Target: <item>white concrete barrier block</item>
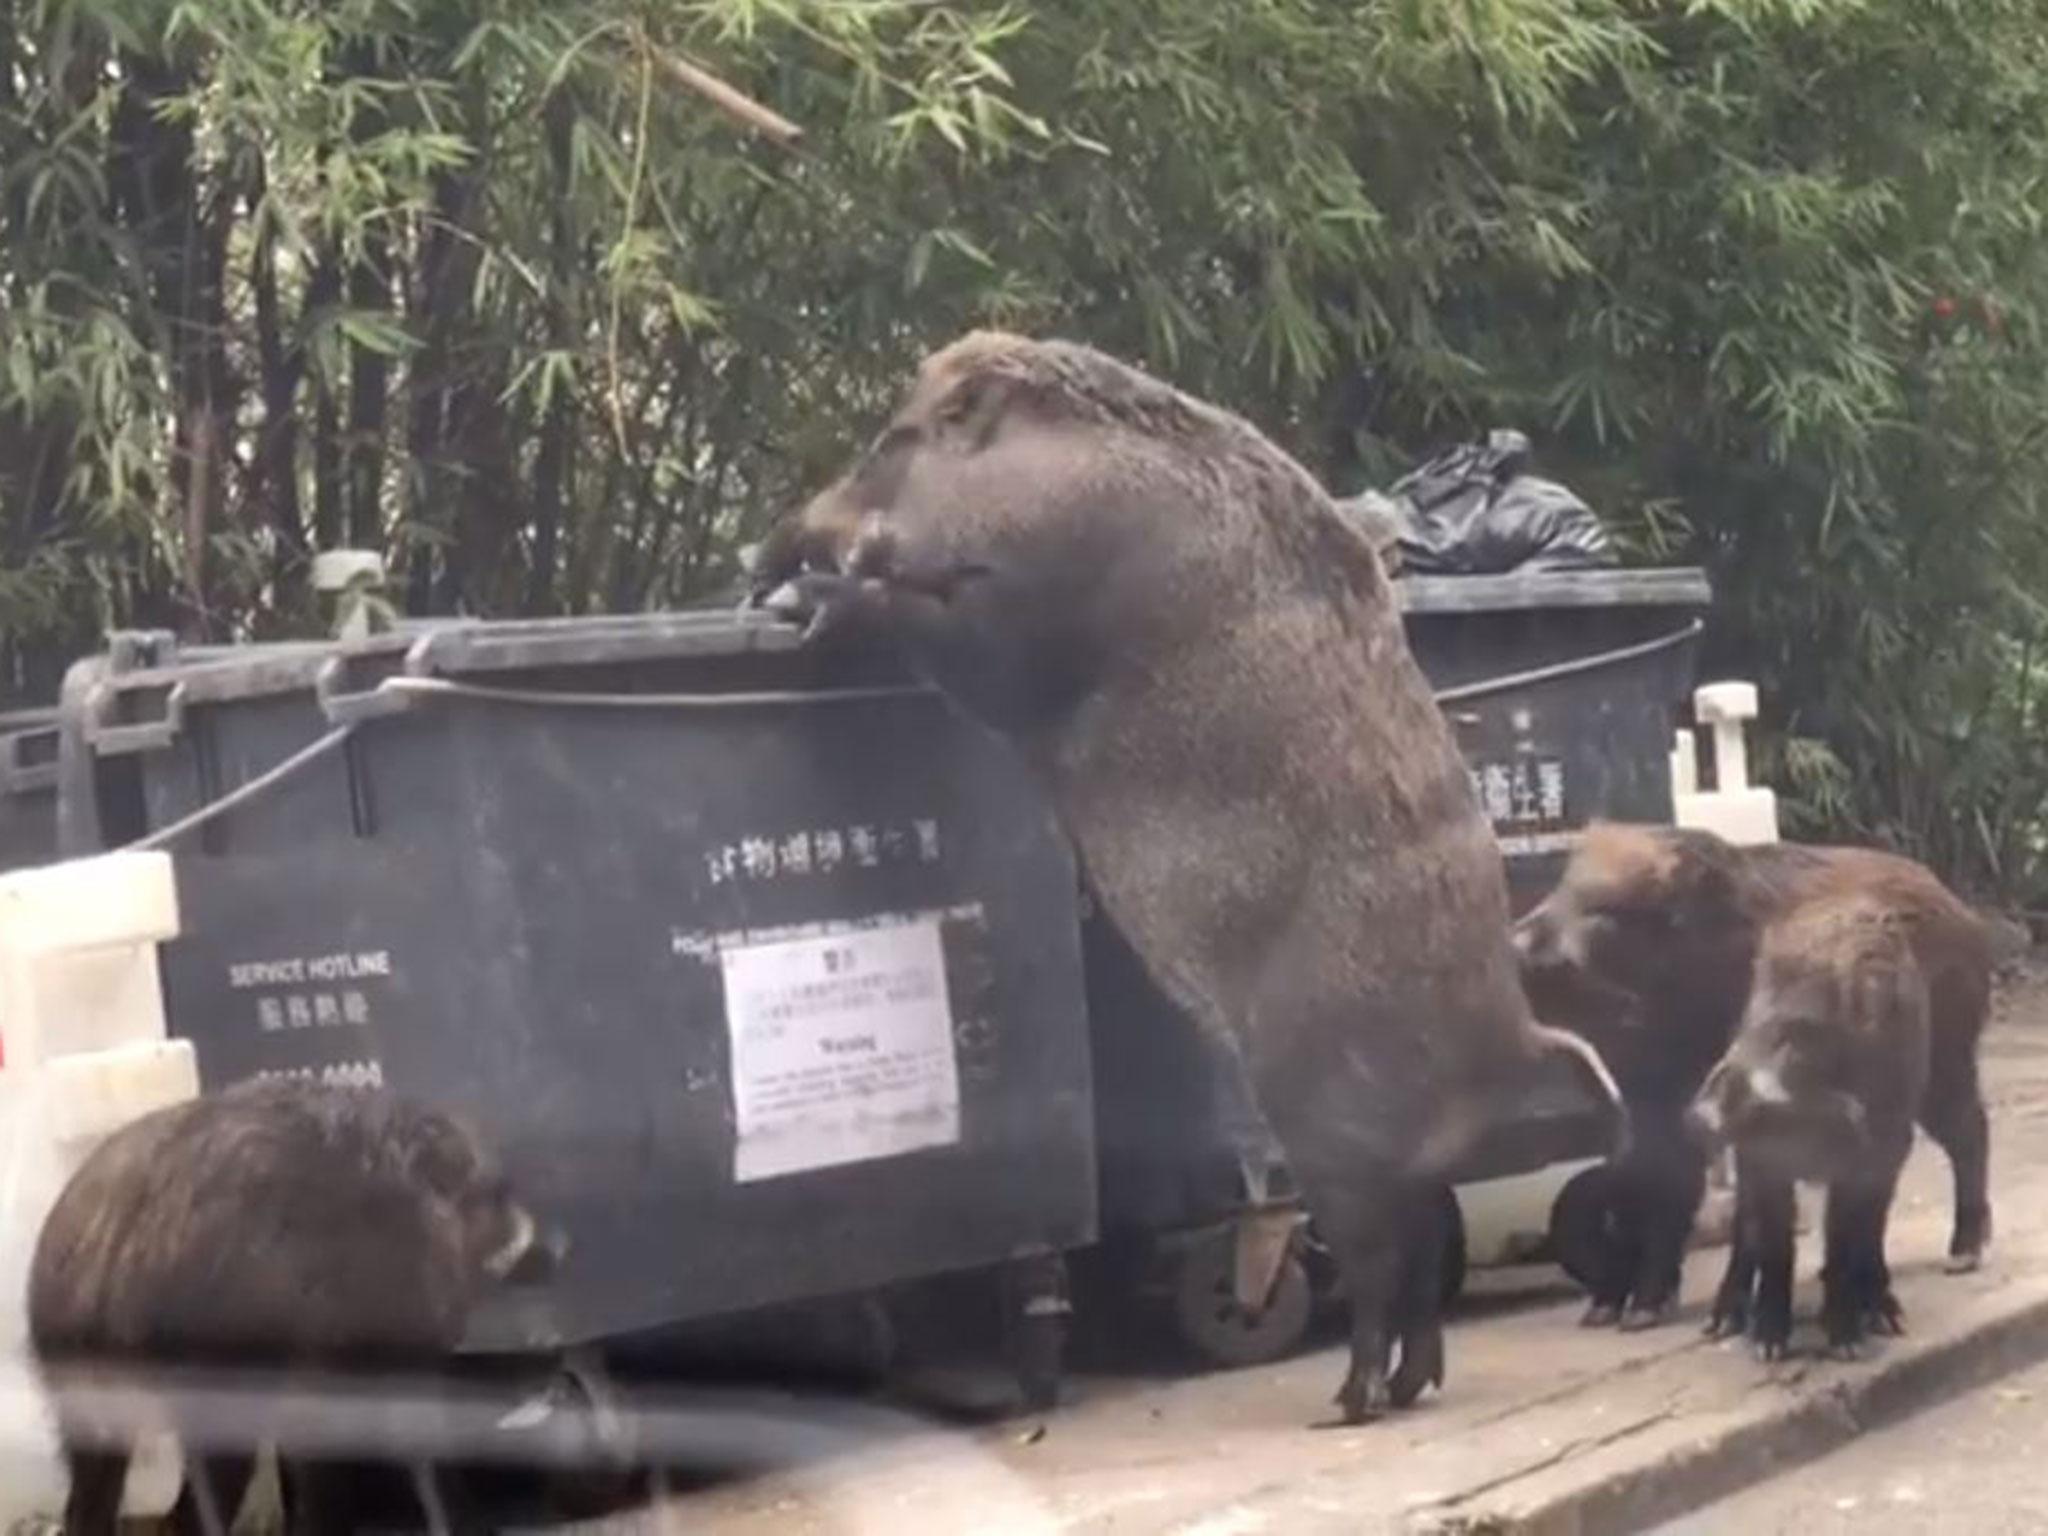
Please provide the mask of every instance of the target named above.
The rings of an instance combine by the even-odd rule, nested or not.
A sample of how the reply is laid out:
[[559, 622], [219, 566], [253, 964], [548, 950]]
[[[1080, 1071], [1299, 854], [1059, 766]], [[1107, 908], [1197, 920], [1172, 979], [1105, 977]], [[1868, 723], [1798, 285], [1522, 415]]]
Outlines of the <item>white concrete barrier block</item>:
[[1674, 742], [1670, 755], [1670, 769], [1674, 795], [1694, 795], [1698, 793], [1698, 765], [1696, 739], [1692, 729], [1681, 729], [1675, 733]]
[[155, 942], [175, 937], [180, 929], [172, 858], [163, 852], [121, 852], [18, 870], [0, 876], [0, 948], [22, 954], [43, 954]]
[[1712, 832], [1729, 842], [1740, 845], [1769, 844], [1779, 842], [1778, 817], [1775, 795], [1770, 789], [1750, 788], [1739, 791], [1704, 793], [1674, 796], [1674, 822], [1680, 827]]
[[51, 1058], [40, 1073], [48, 1107], [50, 1135], [67, 1160], [77, 1159], [110, 1134], [152, 1110], [198, 1096], [200, 1085], [196, 1055], [190, 1042], [180, 1038]]
[[96, 1051], [163, 1040], [166, 1034], [156, 945], [143, 944], [29, 955], [0, 948], [0, 1062], [33, 1067], [59, 1055]]
[[1758, 691], [1754, 684], [1740, 681], [1725, 681], [1701, 686], [1694, 693], [1695, 717], [1701, 724], [1710, 726], [1722, 723], [1747, 721], [1757, 717], [1760, 709]]

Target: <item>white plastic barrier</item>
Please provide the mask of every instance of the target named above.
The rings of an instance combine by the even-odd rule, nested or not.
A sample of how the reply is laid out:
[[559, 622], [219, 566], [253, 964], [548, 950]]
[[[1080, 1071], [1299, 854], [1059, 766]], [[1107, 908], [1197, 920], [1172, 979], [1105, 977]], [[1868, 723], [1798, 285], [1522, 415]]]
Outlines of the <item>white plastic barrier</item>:
[[[27, 1347], [26, 1277], [40, 1225], [69, 1177], [101, 1138], [145, 1112], [197, 1095], [198, 1073], [189, 1042], [166, 1038], [157, 966], [157, 945], [180, 931], [170, 856], [160, 853], [121, 853], [0, 875], [0, 1531], [61, 1511], [67, 1487], [49, 1404], [38, 1387]], [[141, 1444], [128, 1476], [123, 1509], [131, 1516], [158, 1517], [174, 1502], [182, 1471], [175, 1443], [167, 1434]]]
[[1695, 731], [1679, 730], [1671, 756], [1675, 823], [1680, 826], [1714, 832], [1730, 842], [1749, 846], [1779, 841], [1777, 809], [1773, 790], [1749, 784], [1745, 724], [1759, 714], [1757, 688], [1751, 683], [1731, 681], [1705, 685], [1694, 692], [1695, 718], [1712, 736], [1715, 766], [1715, 789], [1703, 792], [1699, 789]]

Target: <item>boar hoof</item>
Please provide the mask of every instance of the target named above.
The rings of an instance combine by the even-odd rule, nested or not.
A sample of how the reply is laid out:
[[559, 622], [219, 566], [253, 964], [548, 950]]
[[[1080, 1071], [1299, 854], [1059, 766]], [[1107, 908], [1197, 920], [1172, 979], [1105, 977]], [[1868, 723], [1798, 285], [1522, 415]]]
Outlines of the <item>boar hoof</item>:
[[1864, 1325], [1869, 1333], [1885, 1337], [1901, 1337], [1906, 1333], [1903, 1310], [1895, 1296], [1887, 1292], [1867, 1309]]
[[1675, 1313], [1676, 1298], [1666, 1298], [1655, 1303], [1633, 1303], [1624, 1310], [1619, 1320], [1619, 1326], [1622, 1332], [1639, 1332], [1662, 1326], [1671, 1320]]
[[1580, 1320], [1580, 1326], [1586, 1328], [1602, 1328], [1615, 1326], [1622, 1314], [1622, 1307], [1617, 1303], [1596, 1301], [1588, 1305]]
[[1743, 1335], [1748, 1329], [1747, 1310], [1739, 1307], [1717, 1307], [1709, 1319], [1704, 1330], [1705, 1336], [1711, 1339], [1721, 1339]]
[[1400, 1362], [1389, 1384], [1389, 1400], [1394, 1408], [1406, 1408], [1413, 1404], [1427, 1386], [1442, 1387], [1445, 1374], [1445, 1352], [1441, 1327], [1433, 1327], [1423, 1332], [1405, 1336], [1402, 1341]]
[[1980, 1267], [1984, 1250], [1989, 1244], [1992, 1231], [1992, 1214], [1987, 1203], [1966, 1204], [1959, 1205], [1955, 1216], [1946, 1268], [1950, 1274], [1971, 1273]]
[[1375, 1421], [1384, 1416], [1392, 1402], [1388, 1382], [1383, 1369], [1362, 1372], [1355, 1370], [1348, 1376], [1336, 1399], [1343, 1425], [1354, 1426]]
[[1759, 1337], [1754, 1340], [1753, 1351], [1758, 1361], [1767, 1364], [1774, 1364], [1785, 1360], [1789, 1354], [1789, 1339], [1785, 1337]]
[[759, 600], [758, 606], [776, 616], [793, 622], [806, 619], [812, 611], [812, 605], [800, 583], [794, 579], [782, 583]]

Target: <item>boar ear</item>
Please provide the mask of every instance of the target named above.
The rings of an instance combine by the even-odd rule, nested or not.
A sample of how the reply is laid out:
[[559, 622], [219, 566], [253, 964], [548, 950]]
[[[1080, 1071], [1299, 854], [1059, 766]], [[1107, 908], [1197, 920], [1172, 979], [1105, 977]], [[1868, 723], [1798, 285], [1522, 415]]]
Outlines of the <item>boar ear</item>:
[[1022, 382], [1006, 374], [984, 368], [959, 379], [939, 403], [935, 414], [947, 432], [970, 451], [981, 451], [992, 442], [1006, 414], [1016, 400]]
[[400, 1133], [403, 1163], [410, 1178], [447, 1198], [460, 1196], [475, 1176], [476, 1161], [469, 1138], [459, 1125], [444, 1115], [428, 1112], [409, 1116]]
[[1674, 919], [1680, 927], [1700, 926], [1723, 917], [1737, 906], [1739, 899], [1739, 883], [1737, 874], [1720, 850], [1702, 842], [1684, 845], [1678, 859], [1680, 901], [1675, 906]]

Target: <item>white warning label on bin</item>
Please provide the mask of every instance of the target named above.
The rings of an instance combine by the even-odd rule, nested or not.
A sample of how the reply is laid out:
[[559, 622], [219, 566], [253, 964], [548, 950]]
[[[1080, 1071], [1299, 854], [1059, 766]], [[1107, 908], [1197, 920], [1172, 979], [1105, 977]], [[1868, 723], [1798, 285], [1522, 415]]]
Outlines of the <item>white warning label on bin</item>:
[[931, 918], [822, 936], [727, 948], [720, 955], [731, 1052], [736, 1125], [735, 1180], [748, 1182], [957, 1143], [960, 1137], [959, 1087], [939, 925]]

